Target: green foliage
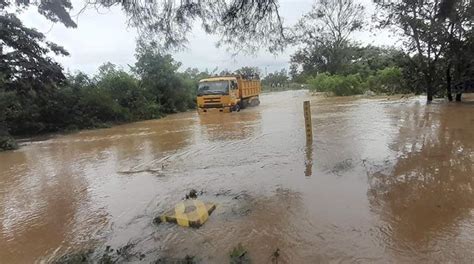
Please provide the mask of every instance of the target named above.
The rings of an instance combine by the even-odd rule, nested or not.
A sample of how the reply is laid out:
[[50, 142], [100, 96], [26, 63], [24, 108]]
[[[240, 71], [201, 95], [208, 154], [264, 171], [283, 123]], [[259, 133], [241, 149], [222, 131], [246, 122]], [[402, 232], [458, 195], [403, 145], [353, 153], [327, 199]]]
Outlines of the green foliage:
[[209, 74], [197, 71], [181, 73], [177, 72], [179, 64], [168, 55], [154, 54], [142, 55], [133, 70], [136, 75], [125, 71], [110, 63], [106, 63], [100, 67], [96, 75], [92, 77], [80, 72], [68, 75], [65, 81], [60, 84], [52, 86], [44, 86], [43, 91], [29, 90], [26, 94], [22, 89], [7, 91], [4, 78], [0, 78], [0, 149], [10, 149], [16, 147], [10, 135], [27, 135], [64, 130], [73, 130], [106, 126], [110, 124], [140, 120], [158, 118], [166, 114], [189, 109], [195, 107], [195, 96], [197, 83], [200, 78]]
[[362, 78], [357, 74], [350, 75], [346, 76], [338, 75], [332, 75], [328, 73], [323, 73], [311, 78], [307, 81], [309, 85], [311, 90], [319, 92], [328, 92], [332, 93], [337, 96], [344, 96], [360, 94], [364, 93]]
[[275, 71], [274, 73], [270, 73], [262, 80], [262, 84], [266, 86], [270, 86], [270, 87], [287, 85], [287, 84], [289, 80], [288, 73], [286, 69], [282, 69], [279, 71]]
[[199, 80], [207, 78], [211, 76], [211, 73], [206, 69], [205, 71], [201, 72], [199, 69], [195, 68], [188, 68], [181, 74], [185, 79], [190, 80], [192, 80], [196, 87], [197, 87]]
[[358, 44], [350, 40], [351, 35], [363, 28], [364, 22], [364, 7], [353, 0], [317, 0], [311, 10], [307, 14], [306, 13], [295, 27], [296, 37], [298, 44], [302, 44], [301, 48], [296, 51], [291, 58], [292, 63], [302, 67], [303, 73], [312, 75], [321, 72], [327, 72], [333, 74], [340, 74], [347, 70], [344, 68], [352, 61], [358, 46]]
[[[386, 93], [390, 94], [397, 93], [412, 93], [419, 94], [424, 92], [425, 88], [424, 75], [420, 68], [419, 58], [416, 56], [411, 57], [403, 51], [388, 47], [375, 47], [370, 45], [365, 47], [354, 47], [352, 54], [352, 59], [338, 68], [333, 75], [342, 76], [358, 75], [362, 80], [362, 84], [363, 90], [369, 89], [378, 93]], [[294, 80], [303, 79], [307, 81], [314, 79], [310, 76], [320, 75], [318, 71], [325, 68], [314, 64], [311, 58], [303, 59], [302, 72], [297, 73], [298, 64], [293, 60], [291, 75], [292, 74]], [[438, 78], [434, 83], [439, 86], [442, 82], [442, 78]], [[444, 76], [441, 72], [440, 77]]]
[[[292, 61], [290, 73], [295, 80], [301, 77], [314, 75], [321, 72], [328, 72], [332, 74], [346, 75], [353, 74], [359, 74], [364, 78], [375, 74], [379, 70], [388, 67], [402, 67], [402, 64], [408, 64], [409, 56], [401, 51], [390, 47], [377, 47], [369, 45], [364, 47], [357, 45], [353, 43], [352, 46], [345, 48], [345, 59], [336, 65], [329, 65], [330, 61], [324, 57], [319, 57], [318, 53], [324, 52], [323, 50], [313, 49], [306, 49], [298, 51], [292, 56]], [[302, 70], [298, 74], [298, 67]]]
[[422, 84], [427, 94], [427, 100], [431, 101], [440, 89], [439, 82], [444, 82], [448, 94], [450, 94], [451, 80], [454, 72], [454, 79], [458, 81], [462, 80], [470, 70], [474, 57], [472, 52], [472, 44], [469, 40], [469, 36], [473, 34], [474, 2], [469, 0], [444, 1], [434, 0], [412, 1], [374, 1], [378, 8], [373, 19], [380, 22], [380, 27], [393, 27], [398, 29], [400, 36], [404, 41], [404, 48], [412, 54], [416, 54], [412, 62], [421, 74]]
[[2, 135], [0, 132], [0, 151], [3, 150], [13, 150], [18, 148], [18, 146], [16, 142], [10, 135], [6, 134]]
[[140, 78], [140, 85], [151, 97], [155, 98], [164, 113], [174, 113], [180, 111], [184, 111], [195, 106], [195, 87], [192, 81], [187, 82], [183, 76], [176, 73], [181, 64], [177, 62], [169, 55], [162, 54], [155, 46], [140, 43], [137, 52], [137, 61], [133, 70]]
[[117, 104], [123, 114], [122, 118], [125, 120], [137, 120], [155, 118], [160, 116], [160, 106], [156, 101], [151, 92], [147, 91], [145, 87], [141, 86], [139, 80], [132, 75], [122, 70], [116, 68], [116, 66], [108, 62], [99, 68], [99, 73], [95, 78], [97, 81], [97, 86], [111, 96], [112, 100]]
[[367, 80], [367, 85], [369, 89], [375, 92], [379, 93], [396, 94], [394, 93], [408, 92], [404, 83], [403, 75], [401, 69], [396, 67], [388, 67], [384, 69], [378, 70], [376, 74], [371, 76]]
[[314, 77], [309, 78], [307, 82], [311, 90], [319, 92], [324, 92], [331, 93], [338, 96], [343, 96], [361, 94], [368, 90], [378, 93], [392, 94], [399, 93], [406, 93], [412, 91], [407, 86], [402, 70], [396, 67], [387, 67], [377, 71], [373, 74], [366, 77], [365, 78], [359, 74], [343, 75], [333, 75], [326, 73], [319, 74]]
[[246, 66], [248, 67], [243, 67], [235, 71], [235, 74], [237, 74], [248, 77], [249, 78], [255, 78], [260, 76], [261, 72], [261, 70], [257, 67], [250, 67]]
[[[27, 93], [31, 90], [43, 90], [47, 86], [52, 86], [63, 81], [64, 77], [61, 66], [50, 57], [51, 54], [60, 55], [68, 55], [68, 53], [61, 47], [46, 40], [44, 34], [32, 28], [25, 27], [16, 14], [8, 12], [6, 8], [11, 3], [0, 1], [0, 71], [4, 80], [3, 85], [5, 90], [22, 90], [22, 92]], [[57, 9], [65, 8], [60, 1], [52, 1], [56, 4], [41, 4], [38, 8], [39, 12], [52, 20], [58, 21], [59, 18], [55, 17], [53, 11], [48, 6], [54, 6], [57, 4]], [[24, 5], [29, 5], [28, 1], [16, 1], [19, 3], [25, 2]], [[67, 1], [64, 1], [66, 5], [67, 9]]]
[[232, 264], [242, 264], [251, 263], [249, 256], [248, 258], [248, 253], [241, 243], [239, 243], [236, 247], [235, 246], [229, 254], [230, 262]]
[[9, 135], [8, 130], [6, 123], [6, 119], [12, 114], [10, 109], [12, 109], [11, 105], [14, 105], [15, 100], [15, 96], [13, 92], [4, 92], [4, 79], [0, 77], [0, 150], [10, 150], [15, 149], [18, 147], [16, 143], [13, 138]]

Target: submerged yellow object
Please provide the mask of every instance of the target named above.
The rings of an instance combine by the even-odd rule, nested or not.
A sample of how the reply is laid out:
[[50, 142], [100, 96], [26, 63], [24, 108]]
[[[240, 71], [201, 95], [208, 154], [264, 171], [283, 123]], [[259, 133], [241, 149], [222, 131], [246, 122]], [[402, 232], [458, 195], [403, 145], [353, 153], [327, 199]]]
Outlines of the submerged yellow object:
[[189, 199], [191, 200], [186, 200], [177, 204], [174, 209], [170, 210], [160, 217], [161, 222], [166, 222], [175, 223], [181, 226], [188, 227], [193, 227], [197, 228], [203, 225], [206, 221], [211, 213], [215, 210], [216, 206], [210, 203], [205, 203], [201, 201], [197, 200]]

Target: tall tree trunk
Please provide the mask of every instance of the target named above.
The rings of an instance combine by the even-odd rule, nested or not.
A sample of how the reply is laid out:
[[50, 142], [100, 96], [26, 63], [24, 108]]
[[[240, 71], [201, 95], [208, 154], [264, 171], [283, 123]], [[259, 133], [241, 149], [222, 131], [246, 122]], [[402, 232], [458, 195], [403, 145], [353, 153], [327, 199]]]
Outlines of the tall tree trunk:
[[460, 102], [462, 97], [462, 93], [458, 93], [457, 95], [456, 93], [456, 101], [459, 102]]
[[428, 84], [427, 91], [427, 102], [432, 102], [433, 100], [433, 89], [431, 83], [429, 86]]
[[427, 86], [426, 90], [427, 94], [427, 101], [428, 103], [432, 102], [433, 98], [433, 85], [431, 76], [433, 75], [428, 75], [427, 77], [426, 75]]
[[451, 75], [451, 64], [449, 63], [447, 67], [446, 74], [446, 89], [448, 99], [450, 102], [453, 101], [453, 98], [451, 90], [451, 84], [452, 80]]
[[432, 64], [429, 61], [427, 64], [427, 68], [425, 72], [425, 77], [427, 88], [426, 86], [427, 100], [428, 103], [432, 102], [433, 98], [434, 89], [433, 88], [433, 80], [434, 72]]

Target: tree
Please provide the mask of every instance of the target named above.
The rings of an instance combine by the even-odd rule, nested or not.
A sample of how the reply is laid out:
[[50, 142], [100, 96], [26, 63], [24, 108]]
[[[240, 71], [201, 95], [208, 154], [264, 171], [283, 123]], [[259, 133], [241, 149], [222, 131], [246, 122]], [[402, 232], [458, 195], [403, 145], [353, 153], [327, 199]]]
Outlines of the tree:
[[381, 27], [393, 27], [397, 29], [405, 40], [405, 46], [408, 52], [417, 54], [417, 59], [413, 61], [419, 63], [419, 68], [422, 72], [427, 94], [427, 102], [432, 101], [435, 93], [436, 84], [439, 79], [439, 75], [437, 69], [443, 67], [440, 63], [443, 59], [447, 63], [446, 68], [447, 82], [450, 83], [451, 69], [453, 61], [449, 57], [459, 57], [452, 53], [465, 43], [464, 39], [464, 34], [457, 34], [465, 31], [466, 23], [470, 26], [472, 32], [472, 1], [454, 1], [448, 4], [448, 1], [434, 0], [410, 0], [386, 1], [374, 0], [380, 9], [378, 13], [377, 18]]
[[194, 106], [194, 100], [195, 88], [188, 83], [184, 82], [182, 78], [176, 73], [181, 64], [173, 59], [171, 55], [162, 53], [157, 44], [140, 42], [139, 41], [136, 54], [137, 60], [132, 70], [141, 78], [140, 86], [153, 96], [154, 100], [160, 105], [161, 109], [164, 113], [173, 113], [179, 111], [183, 111]]
[[346, 64], [352, 60], [353, 50], [358, 46], [349, 39], [351, 35], [362, 28], [364, 16], [364, 9], [362, 5], [356, 3], [352, 0], [317, 0], [310, 12], [303, 16], [295, 28], [295, 42], [303, 46], [291, 57], [291, 62], [302, 66], [303, 72], [315, 74], [319, 72], [340, 73]]
[[207, 69], [204, 71], [200, 71], [199, 69], [195, 68], [188, 68], [182, 73], [184, 77], [193, 80], [197, 85], [197, 83], [199, 80], [207, 78], [211, 76], [211, 74]]
[[[32, 88], [40, 88], [45, 85], [63, 80], [64, 78], [61, 66], [53, 61], [47, 54], [52, 53], [58, 55], [68, 55], [67, 51], [56, 44], [45, 40], [45, 36], [37, 30], [25, 27], [17, 16], [7, 10], [13, 6], [10, 1], [0, 0], [0, 72], [3, 74], [10, 89], [14, 89], [19, 85], [23, 85], [32, 86]], [[37, 5], [39, 13], [54, 22], [61, 22], [67, 27], [77, 27], [70, 17], [67, 10], [71, 9], [73, 5], [68, 1], [41, 1], [37, 2], [25, 1], [11, 1], [15, 3], [17, 8], [25, 8], [32, 4]], [[30, 84], [34, 81], [33, 85]]]
[[[217, 74], [214, 74], [217, 76], [226, 76], [234, 74], [230, 71], [231, 70], [225, 69], [221, 71]], [[217, 71], [215, 72], [217, 73]]]
[[264, 85], [273, 86], [281, 86], [288, 83], [288, 78], [289, 80], [288, 74], [286, 69], [281, 69], [280, 71], [276, 71], [273, 73], [268, 74], [262, 81], [262, 82]]
[[352, 60], [348, 66], [347, 64], [346, 71], [347, 74], [359, 74], [364, 77], [375, 74], [379, 70], [384, 69], [388, 67], [399, 67], [403, 63], [407, 56], [403, 51], [397, 48], [391, 47], [380, 47], [369, 45], [364, 47], [359, 47], [353, 50]]
[[[15, 7], [19, 9], [32, 5], [36, 5], [39, 13], [51, 21], [63, 23], [66, 27], [75, 27], [75, 23], [71, 19], [67, 12], [71, 7], [70, 1], [40, 1], [36, 2], [24, 1], [12, 1], [0, 0], [0, 74], [2, 78], [2, 84], [0, 88], [0, 101], [5, 102], [0, 106], [2, 113], [0, 120], [0, 134], [7, 135], [12, 126], [8, 124], [14, 119], [23, 121], [22, 128], [30, 128], [29, 124], [37, 111], [39, 105], [45, 98], [55, 88], [56, 84], [64, 82], [65, 78], [62, 72], [62, 67], [49, 56], [52, 53], [58, 55], [69, 55], [64, 49], [56, 44], [46, 40], [43, 34], [33, 29], [24, 26], [15, 14], [8, 11]], [[30, 131], [43, 128], [37, 127]]]
[[448, 14], [452, 13], [455, 8], [456, 4], [463, 0], [442, 0], [439, 6], [438, 12], [437, 15], [439, 19], [445, 19], [450, 15]]
[[259, 78], [261, 71], [258, 67], [250, 67], [246, 66], [236, 70], [235, 73], [246, 77], [249, 78]]
[[[474, 17], [474, 1], [459, 0], [448, 3], [441, 1], [438, 18], [445, 27], [445, 34], [437, 37], [446, 40], [446, 48], [444, 52], [443, 64], [445, 65], [446, 81], [446, 92], [449, 100], [452, 101], [451, 85], [453, 75], [456, 82], [461, 82], [474, 77], [474, 49], [473, 45], [474, 35], [473, 25]], [[460, 100], [460, 94], [457, 94], [456, 100]]]
[[[388, 67], [404, 67], [407, 63], [408, 55], [401, 50], [390, 47], [378, 47], [369, 45], [364, 47], [360, 46], [355, 46], [346, 49], [347, 53], [347, 61], [334, 69], [335, 74], [347, 75], [354, 74], [359, 74], [365, 78], [376, 73], [379, 70]], [[290, 75], [297, 79], [301, 76], [309, 76], [325, 72], [330, 72], [326, 64], [317, 57], [312, 55], [306, 57], [306, 54], [323, 52], [320, 50], [309, 51], [302, 49], [293, 55], [290, 70]]]

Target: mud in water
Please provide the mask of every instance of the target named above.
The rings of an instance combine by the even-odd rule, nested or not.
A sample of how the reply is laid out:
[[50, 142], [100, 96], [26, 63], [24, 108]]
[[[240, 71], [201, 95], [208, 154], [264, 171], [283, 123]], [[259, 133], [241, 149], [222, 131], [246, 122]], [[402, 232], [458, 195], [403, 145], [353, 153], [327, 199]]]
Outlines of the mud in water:
[[[18, 151], [0, 153], [0, 263], [50, 262], [67, 253], [71, 256], [96, 261], [104, 257], [121, 262], [165, 263], [169, 260], [191, 259], [198, 263], [229, 263], [232, 252], [245, 252], [245, 257], [256, 263], [474, 263], [474, 102], [456, 103], [436, 102], [427, 106], [423, 97], [403, 98], [311, 98], [314, 143], [306, 147], [302, 102], [310, 98], [305, 91], [265, 94], [260, 106], [232, 114], [210, 113], [202, 115], [192, 112], [173, 115], [160, 120], [149, 121], [25, 142]], [[201, 229], [189, 229], [166, 223], [155, 225], [153, 219], [182, 199], [192, 189], [197, 190], [201, 200], [217, 204], [217, 208]]]

